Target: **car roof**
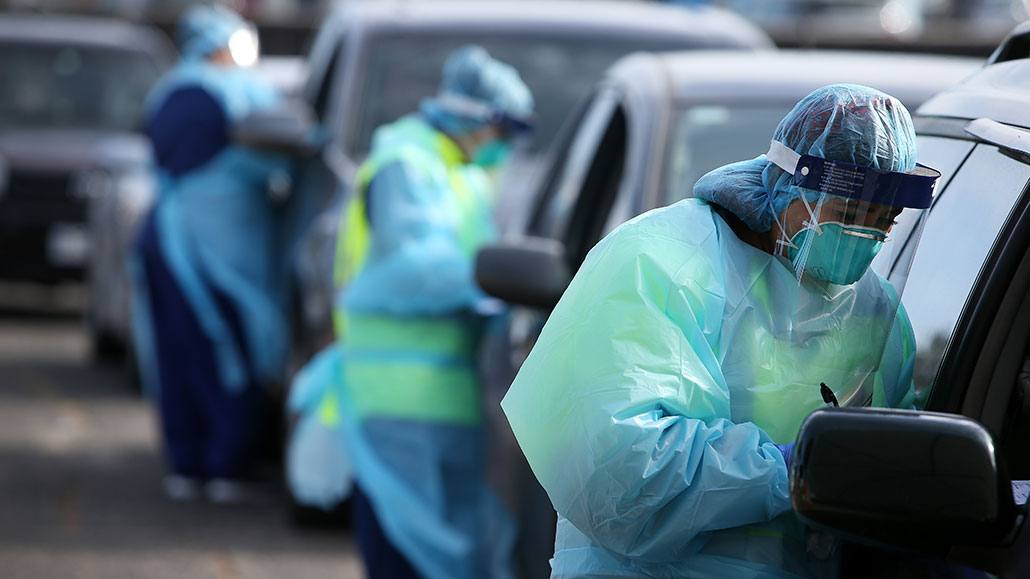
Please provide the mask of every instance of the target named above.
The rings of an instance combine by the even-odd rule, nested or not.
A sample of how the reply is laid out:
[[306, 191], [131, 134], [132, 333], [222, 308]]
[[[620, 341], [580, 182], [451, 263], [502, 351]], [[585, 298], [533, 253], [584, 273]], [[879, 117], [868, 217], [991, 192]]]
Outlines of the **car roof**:
[[0, 42], [32, 43], [89, 46], [101, 49], [144, 51], [163, 64], [168, 64], [174, 56], [174, 50], [168, 38], [162, 33], [151, 27], [108, 18], [46, 14], [9, 14], [0, 14]]
[[1002, 62], [987, 66], [958, 85], [937, 95], [922, 106], [918, 111], [920, 117], [944, 117], [964, 119], [988, 118], [1002, 123], [1030, 128], [1030, 59], [1021, 59]]
[[579, 0], [572, 2], [557, 2], [542, 0], [434, 0], [424, 1], [346, 3], [334, 9], [330, 17], [336, 26], [347, 26], [359, 20], [363, 28], [386, 33], [393, 31], [400, 33], [414, 31], [446, 33], [464, 29], [529, 36], [533, 34], [573, 36], [580, 34], [594, 36], [681, 36], [688, 34], [699, 42], [711, 39], [725, 45], [728, 38], [743, 46], [772, 46], [765, 33], [739, 16], [724, 9], [709, 7], [687, 7], [614, 0]]
[[[819, 50], [777, 50], [755, 52], [723, 51], [672, 52], [653, 55], [631, 55], [612, 69], [615, 75], [619, 67], [649, 66], [643, 62], [634, 65], [633, 59], [654, 61], [650, 65], [662, 68], [670, 82], [673, 99], [682, 106], [697, 102], [745, 102], [796, 101], [816, 88], [835, 83], [864, 84], [891, 94], [913, 109], [936, 93], [958, 83], [983, 66], [984, 59], [967, 57], [851, 51]], [[621, 73], [628, 76], [633, 72], [626, 70]]]

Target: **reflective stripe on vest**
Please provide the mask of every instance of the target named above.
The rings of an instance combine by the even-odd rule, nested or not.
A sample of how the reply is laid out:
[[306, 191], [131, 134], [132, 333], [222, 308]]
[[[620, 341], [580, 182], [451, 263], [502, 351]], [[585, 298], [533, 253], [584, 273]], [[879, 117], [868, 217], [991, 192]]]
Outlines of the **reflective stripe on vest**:
[[344, 321], [347, 340], [344, 346], [344, 382], [359, 418], [396, 418], [456, 424], [475, 424], [481, 422], [482, 410], [475, 366], [475, 331], [469, 328], [468, 321], [460, 318], [408, 318], [350, 313]]
[[[463, 318], [405, 318], [349, 312], [337, 307], [333, 312], [337, 337], [343, 348], [344, 383], [358, 418], [382, 417], [474, 425], [482, 420], [482, 409], [474, 361], [475, 333]], [[489, 204], [484, 191], [477, 191], [476, 185], [486, 183], [485, 179], [475, 182], [477, 168], [462, 165], [463, 156], [457, 145], [442, 133], [415, 119], [403, 119], [398, 123], [408, 123], [411, 139], [391, 150], [374, 153], [359, 169], [354, 195], [344, 214], [341, 233], [338, 239], [335, 281], [343, 286], [360, 273], [370, 248], [371, 236], [364, 197], [377, 172], [393, 162], [404, 162], [448, 187], [461, 225], [458, 233], [460, 246], [470, 257], [484, 239], [483, 217], [489, 218]]]

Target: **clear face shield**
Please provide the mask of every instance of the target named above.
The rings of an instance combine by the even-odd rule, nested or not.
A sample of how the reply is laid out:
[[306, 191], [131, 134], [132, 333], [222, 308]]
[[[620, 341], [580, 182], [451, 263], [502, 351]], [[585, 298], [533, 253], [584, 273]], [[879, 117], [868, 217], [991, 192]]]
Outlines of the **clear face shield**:
[[[903, 363], [914, 347], [907, 328], [907, 316], [898, 316], [903, 290], [919, 233], [929, 208], [940, 173], [923, 165], [908, 173], [891, 172], [797, 153], [774, 140], [766, 158], [792, 176], [792, 185], [800, 189], [801, 196], [775, 218], [780, 231], [776, 252], [783, 267], [767, 277], [769, 286], [750, 290], [764, 293], [770, 320], [762, 324], [770, 334], [757, 358], [758, 371], [767, 375], [756, 383], [776, 384], [786, 396], [782, 402], [798, 405], [800, 419], [820, 404], [870, 405], [877, 387], [891, 391], [907, 387]], [[911, 234], [900, 240], [892, 239], [897, 223], [902, 222]]]

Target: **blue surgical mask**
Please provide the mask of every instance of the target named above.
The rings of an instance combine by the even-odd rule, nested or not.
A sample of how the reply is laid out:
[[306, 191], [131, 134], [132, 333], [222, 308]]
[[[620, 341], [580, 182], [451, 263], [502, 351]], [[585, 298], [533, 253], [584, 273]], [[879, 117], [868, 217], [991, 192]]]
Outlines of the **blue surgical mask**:
[[805, 228], [793, 236], [788, 247], [788, 256], [795, 271], [800, 273], [800, 268], [804, 267], [804, 272], [820, 280], [840, 285], [849, 285], [858, 281], [864, 274], [877, 254], [887, 236], [886, 232], [876, 228], [848, 225], [837, 222], [827, 222]]
[[476, 152], [472, 161], [476, 165], [486, 168], [496, 167], [506, 162], [511, 153], [512, 147], [507, 141], [500, 139], [495, 139], [480, 146]]

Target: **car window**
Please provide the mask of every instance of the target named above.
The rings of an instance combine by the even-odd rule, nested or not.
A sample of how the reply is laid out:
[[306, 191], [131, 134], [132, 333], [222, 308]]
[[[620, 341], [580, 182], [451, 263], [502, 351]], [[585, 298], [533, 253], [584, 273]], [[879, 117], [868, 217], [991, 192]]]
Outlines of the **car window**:
[[323, 75], [317, 81], [317, 87], [312, 90], [314, 99], [312, 106], [315, 113], [320, 121], [324, 121], [328, 118], [330, 99], [333, 85], [341, 62], [345, 62], [345, 49], [346, 45], [345, 38], [341, 36], [331, 53]]
[[618, 102], [618, 96], [612, 91], [605, 91], [598, 94], [585, 113], [579, 126], [573, 131], [574, 135], [567, 150], [556, 152], [555, 158], [561, 163], [552, 171], [553, 177], [537, 200], [540, 205], [528, 232], [533, 235], [554, 238], [563, 237], [570, 217], [578, 199], [588, 170], [598, 148], [605, 131], [610, 124]]
[[[1024, 190], [1030, 177], [1030, 167], [1006, 155], [994, 146], [979, 143], [935, 200], [921, 236], [904, 288], [903, 303], [911, 320], [916, 339], [917, 352], [914, 381], [918, 392], [931, 387], [953, 331], [978, 274], [1013, 206]], [[969, 142], [943, 139], [922, 139], [920, 151], [921, 160], [947, 174], [950, 168], [946, 159], [960, 159]], [[892, 282], [904, 272], [892, 272]]]
[[534, 131], [530, 148], [534, 152], [543, 149], [552, 139], [562, 120], [577, 102], [587, 94], [609, 65], [622, 56], [636, 50], [655, 50], [690, 47], [690, 39], [671, 41], [588, 39], [572, 36], [557, 38], [504, 37], [484, 34], [477, 35], [452, 34], [445, 37], [379, 37], [371, 48], [360, 101], [362, 106], [352, 144], [354, 152], [359, 155], [367, 151], [375, 128], [417, 109], [419, 102], [437, 91], [443, 64], [448, 55], [462, 45], [472, 43], [481, 45], [494, 57], [515, 67], [532, 92], [536, 103]]
[[681, 110], [677, 113], [673, 129], [670, 133], [662, 187], [662, 204], [667, 205], [691, 196], [693, 186], [700, 177], [712, 170], [728, 163], [754, 158], [768, 151], [770, 138], [781, 119], [790, 111], [794, 102], [775, 105], [745, 103], [726, 105], [696, 105]]
[[[942, 175], [938, 183], [937, 192], [944, 192], [955, 172], [976, 145], [973, 141], [951, 138], [928, 136], [917, 136], [918, 163], [938, 170]], [[872, 263], [872, 268], [885, 277], [903, 285], [902, 277], [905, 272], [896, 272], [891, 268], [898, 263], [911, 263], [910, 254], [917, 246], [910, 234], [919, 214], [915, 212], [903, 212], [897, 219], [894, 229]], [[893, 246], [897, 243], [902, 243], [901, 256]]]
[[142, 104], [148, 91], [161, 73], [149, 54], [141, 51], [96, 48], [81, 46], [5, 42], [0, 44], [0, 114], [0, 128], [29, 128], [52, 127], [130, 131], [138, 127]]
[[567, 257], [574, 270], [582, 263], [587, 253], [601, 238], [605, 232], [604, 228], [620, 188], [625, 167], [627, 148], [627, 124], [625, 111], [618, 105], [614, 111], [601, 139], [582, 184], [564, 239]]

